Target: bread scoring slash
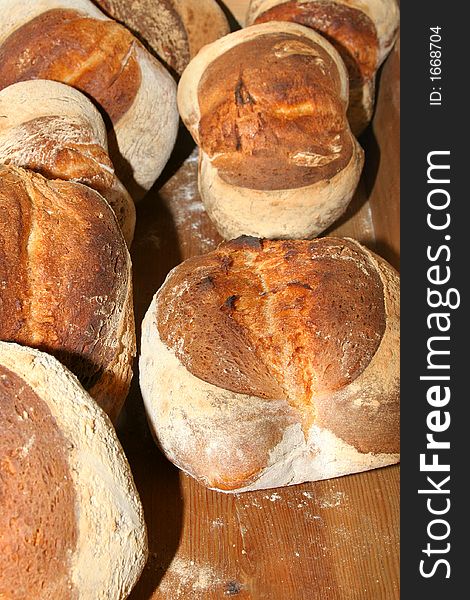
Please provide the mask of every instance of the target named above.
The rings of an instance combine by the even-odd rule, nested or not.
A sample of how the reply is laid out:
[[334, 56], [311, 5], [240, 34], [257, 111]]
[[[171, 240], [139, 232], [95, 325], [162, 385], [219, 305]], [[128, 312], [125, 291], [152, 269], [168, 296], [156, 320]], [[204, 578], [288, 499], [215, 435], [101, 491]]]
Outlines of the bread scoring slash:
[[326, 238], [310, 241], [270, 241], [244, 237], [221, 245], [216, 251], [186, 261], [174, 269], [154, 298], [143, 323], [140, 382], [148, 417], [158, 442], [171, 461], [209, 487], [222, 491], [236, 492], [288, 485], [339, 476], [399, 462], [399, 276], [389, 264], [352, 239]]

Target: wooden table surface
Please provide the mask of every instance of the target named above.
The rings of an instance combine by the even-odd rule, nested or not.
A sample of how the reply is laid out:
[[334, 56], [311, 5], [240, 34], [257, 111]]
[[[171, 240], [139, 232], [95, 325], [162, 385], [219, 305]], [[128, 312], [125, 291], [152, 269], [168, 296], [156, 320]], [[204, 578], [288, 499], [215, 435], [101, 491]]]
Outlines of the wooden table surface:
[[[233, 597], [242, 600], [393, 600], [399, 598], [399, 466], [392, 467], [320, 482], [250, 493], [230, 495], [210, 491], [179, 471], [164, 458], [152, 440], [146, 421], [139, 389], [136, 362], [133, 386], [118, 426], [118, 432], [131, 465], [144, 507], [148, 527], [150, 551], [149, 561], [138, 584], [130, 596], [131, 600], [212, 600]], [[154, 294], [171, 268], [188, 257], [209, 251], [221, 241], [204, 212], [197, 189], [197, 152], [187, 132], [183, 127], [173, 156], [160, 182], [139, 205], [136, 235], [133, 249], [136, 324], [140, 336], [140, 324]], [[328, 232], [357, 238], [382, 254], [397, 266], [399, 241], [398, 103], [397, 94], [399, 57], [397, 48], [390, 58], [381, 79], [379, 105], [374, 125], [361, 141], [366, 149], [368, 164], [359, 189], [345, 216]], [[226, 1], [237, 17], [243, 16], [247, 1]]]

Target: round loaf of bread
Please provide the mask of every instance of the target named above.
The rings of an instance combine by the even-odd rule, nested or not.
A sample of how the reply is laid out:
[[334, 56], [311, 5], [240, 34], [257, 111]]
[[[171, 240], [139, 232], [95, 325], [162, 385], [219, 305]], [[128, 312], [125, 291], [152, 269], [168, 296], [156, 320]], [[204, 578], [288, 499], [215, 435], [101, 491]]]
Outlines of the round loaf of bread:
[[135, 353], [135, 332], [133, 312], [130, 256], [115, 216], [109, 205], [99, 193], [79, 183], [45, 179], [40, 175], [17, 167], [0, 165], [0, 340], [16, 342], [52, 353], [79, 378], [83, 385], [113, 420], [117, 417], [128, 392], [132, 375], [132, 364]]
[[49, 79], [68, 84], [85, 93], [102, 111], [107, 120], [111, 158], [119, 178], [135, 200], [141, 197], [153, 184], [165, 166], [175, 143], [179, 120], [176, 102], [176, 83], [168, 72], [125, 27], [108, 18], [90, 0], [42, 0], [38, 2], [24, 2], [20, 0], [3, 0], [0, 27], [0, 90], [19, 81], [35, 79]]
[[247, 20], [247, 25], [264, 23], [272, 21], [295, 22], [312, 28], [322, 34], [335, 46], [345, 63], [348, 70], [350, 85], [348, 116], [354, 134], [359, 135], [370, 121], [373, 113], [375, 100], [375, 77], [378, 69], [390, 51], [397, 37], [399, 21], [399, 10], [396, 0], [251, 0]]
[[142, 506], [126, 458], [109, 419], [83, 389], [75, 377], [54, 358], [46, 353], [0, 341], [0, 598], [11, 600], [121, 600], [126, 598], [139, 577], [147, 559], [147, 538]]
[[154, 298], [143, 322], [140, 383], [148, 418], [160, 446], [173, 463], [209, 487], [226, 492], [238, 492], [282, 486], [335, 477], [399, 462], [399, 276], [389, 264], [352, 239], [323, 238], [312, 241], [266, 241], [245, 237], [222, 244], [216, 251], [187, 260], [173, 270]]
[[0, 91], [0, 162], [27, 168], [41, 174], [46, 178], [76, 181], [85, 184], [99, 192], [108, 202], [115, 212], [126, 242], [130, 248], [134, 233], [136, 216], [134, 202], [116, 175], [108, 153], [107, 133], [103, 119], [97, 109], [82, 93], [67, 85], [47, 80], [32, 80], [14, 84]]
[[215, 0], [141, 0], [131, 3], [127, 0], [97, 0], [97, 4], [111, 17], [121, 22], [148, 44], [153, 51], [163, 62], [180, 75], [192, 57], [196, 55], [201, 47], [229, 33], [230, 27], [223, 11]]
[[328, 41], [312, 30], [296, 24], [274, 22], [247, 28], [229, 35], [203, 48], [183, 73], [178, 89], [178, 103], [181, 116], [200, 149], [199, 187], [206, 210], [222, 236], [228, 239], [244, 234], [267, 238], [309, 238], [318, 235], [343, 213], [356, 190], [363, 164], [363, 152], [350, 130], [346, 115], [348, 96], [348, 77], [343, 61]]

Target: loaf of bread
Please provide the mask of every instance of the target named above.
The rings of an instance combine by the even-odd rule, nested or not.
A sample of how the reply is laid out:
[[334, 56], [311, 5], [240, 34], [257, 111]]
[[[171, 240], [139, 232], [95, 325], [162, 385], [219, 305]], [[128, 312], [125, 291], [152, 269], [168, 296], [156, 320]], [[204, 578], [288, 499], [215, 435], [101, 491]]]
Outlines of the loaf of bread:
[[329, 478], [388, 465], [399, 461], [399, 281], [397, 272], [387, 263], [352, 239], [322, 238], [311, 241], [267, 241], [244, 237], [223, 244], [215, 251], [187, 260], [173, 270], [154, 298], [143, 322], [140, 383], [148, 418], [161, 448], [173, 463], [209, 487], [229, 493], [268, 488]]
[[25, 2], [21, 0], [3, 0], [0, 27], [0, 90], [19, 81], [34, 79], [50, 79], [68, 84], [85, 93], [103, 112], [108, 124], [110, 155], [119, 178], [134, 199], [138, 199], [152, 186], [164, 167], [174, 146], [179, 122], [176, 104], [176, 83], [168, 72], [125, 27], [108, 18], [89, 0], [43, 0], [35, 2]]
[[127, 395], [132, 375], [132, 364], [135, 353], [135, 332], [133, 312], [131, 268], [130, 257], [116, 218], [110, 206], [99, 193], [80, 183], [46, 179], [40, 175], [17, 167], [0, 165], [0, 340], [15, 342], [52, 353], [79, 378], [82, 384], [109, 415], [115, 419]]
[[80, 385], [72, 374], [50, 355], [11, 343], [0, 342], [0, 598], [11, 600], [122, 600], [127, 597], [145, 565], [147, 554], [147, 538], [142, 506], [126, 459], [110, 421]]
[[131, 3], [127, 0], [97, 0], [97, 4], [110, 16], [125, 25], [147, 44], [154, 53], [171, 69], [176, 73], [180, 75], [192, 57], [196, 55], [201, 47], [229, 33], [230, 27], [223, 11], [215, 0], [139, 0]]
[[350, 83], [350, 94], [348, 116], [354, 134], [359, 135], [370, 121], [373, 113], [375, 98], [375, 82], [376, 72], [390, 51], [397, 37], [399, 21], [399, 10], [396, 0], [251, 0], [247, 20], [247, 25], [264, 23], [272, 21], [295, 22], [312, 28], [324, 35], [336, 48], [344, 61], [348, 70]]
[[318, 235], [344, 212], [358, 184], [363, 163], [363, 152], [350, 130], [346, 115], [348, 96], [348, 77], [343, 61], [329, 42], [311, 29], [292, 23], [275, 22], [250, 27], [226, 36], [203, 48], [182, 74], [178, 91], [178, 103], [181, 116], [200, 149], [199, 189], [208, 214], [223, 237], [230, 239], [244, 234], [267, 238], [309, 238]]
[[129, 194], [117, 177], [108, 154], [107, 135], [104, 121], [96, 108], [82, 93], [67, 85], [47, 80], [32, 80], [14, 84], [0, 91], [0, 163], [24, 167], [39, 173], [47, 178], [76, 181], [85, 184], [99, 192], [108, 202], [115, 212], [126, 242], [130, 246], [133, 238], [135, 226], [135, 205]]

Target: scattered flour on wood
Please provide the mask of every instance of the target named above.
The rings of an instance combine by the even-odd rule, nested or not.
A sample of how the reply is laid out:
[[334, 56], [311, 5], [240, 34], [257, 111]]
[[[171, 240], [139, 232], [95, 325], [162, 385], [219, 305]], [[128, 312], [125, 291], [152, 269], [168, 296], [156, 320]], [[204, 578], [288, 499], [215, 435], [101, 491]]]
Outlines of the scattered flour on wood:
[[[159, 591], [169, 598], [191, 597], [204, 598], [204, 593], [221, 585], [223, 581], [211, 566], [197, 563], [194, 561], [181, 558], [175, 558], [163, 578], [159, 587]], [[189, 597], [188, 592], [193, 592]]]
[[175, 224], [178, 226], [184, 225], [188, 220], [192, 222], [196, 214], [204, 213], [204, 207], [201, 200], [198, 189], [197, 163], [198, 157], [197, 147], [186, 160], [183, 166], [176, 177], [172, 181], [170, 194], [171, 198], [170, 208]]
[[282, 500], [282, 497], [276, 492], [271, 495], [266, 495], [264, 498], [271, 501], [271, 502], [275, 502], [279, 500]]
[[[200, 252], [206, 252], [215, 248], [216, 244], [210, 235], [205, 235], [202, 231], [210, 221], [205, 213], [205, 209], [198, 190], [198, 174], [197, 170], [198, 156], [198, 151], [196, 147], [191, 155], [187, 158], [178, 172], [164, 187], [160, 193], [166, 204], [172, 216], [173, 221], [177, 229], [188, 231], [192, 240], [197, 240]], [[183, 245], [188, 245], [191, 241], [182, 241]]]
[[256, 500], [258, 499], [254, 499], [251, 503], [245, 504], [244, 505], [245, 509], [246, 508], [254, 507], [259, 509], [263, 509], [263, 506]]
[[319, 504], [321, 508], [332, 508], [340, 506], [347, 498], [345, 493], [340, 491], [332, 491], [329, 496], [325, 496], [319, 500]]
[[218, 517], [218, 518], [212, 521], [211, 526], [213, 528], [220, 528], [224, 527], [225, 523], [223, 519], [220, 517]]

